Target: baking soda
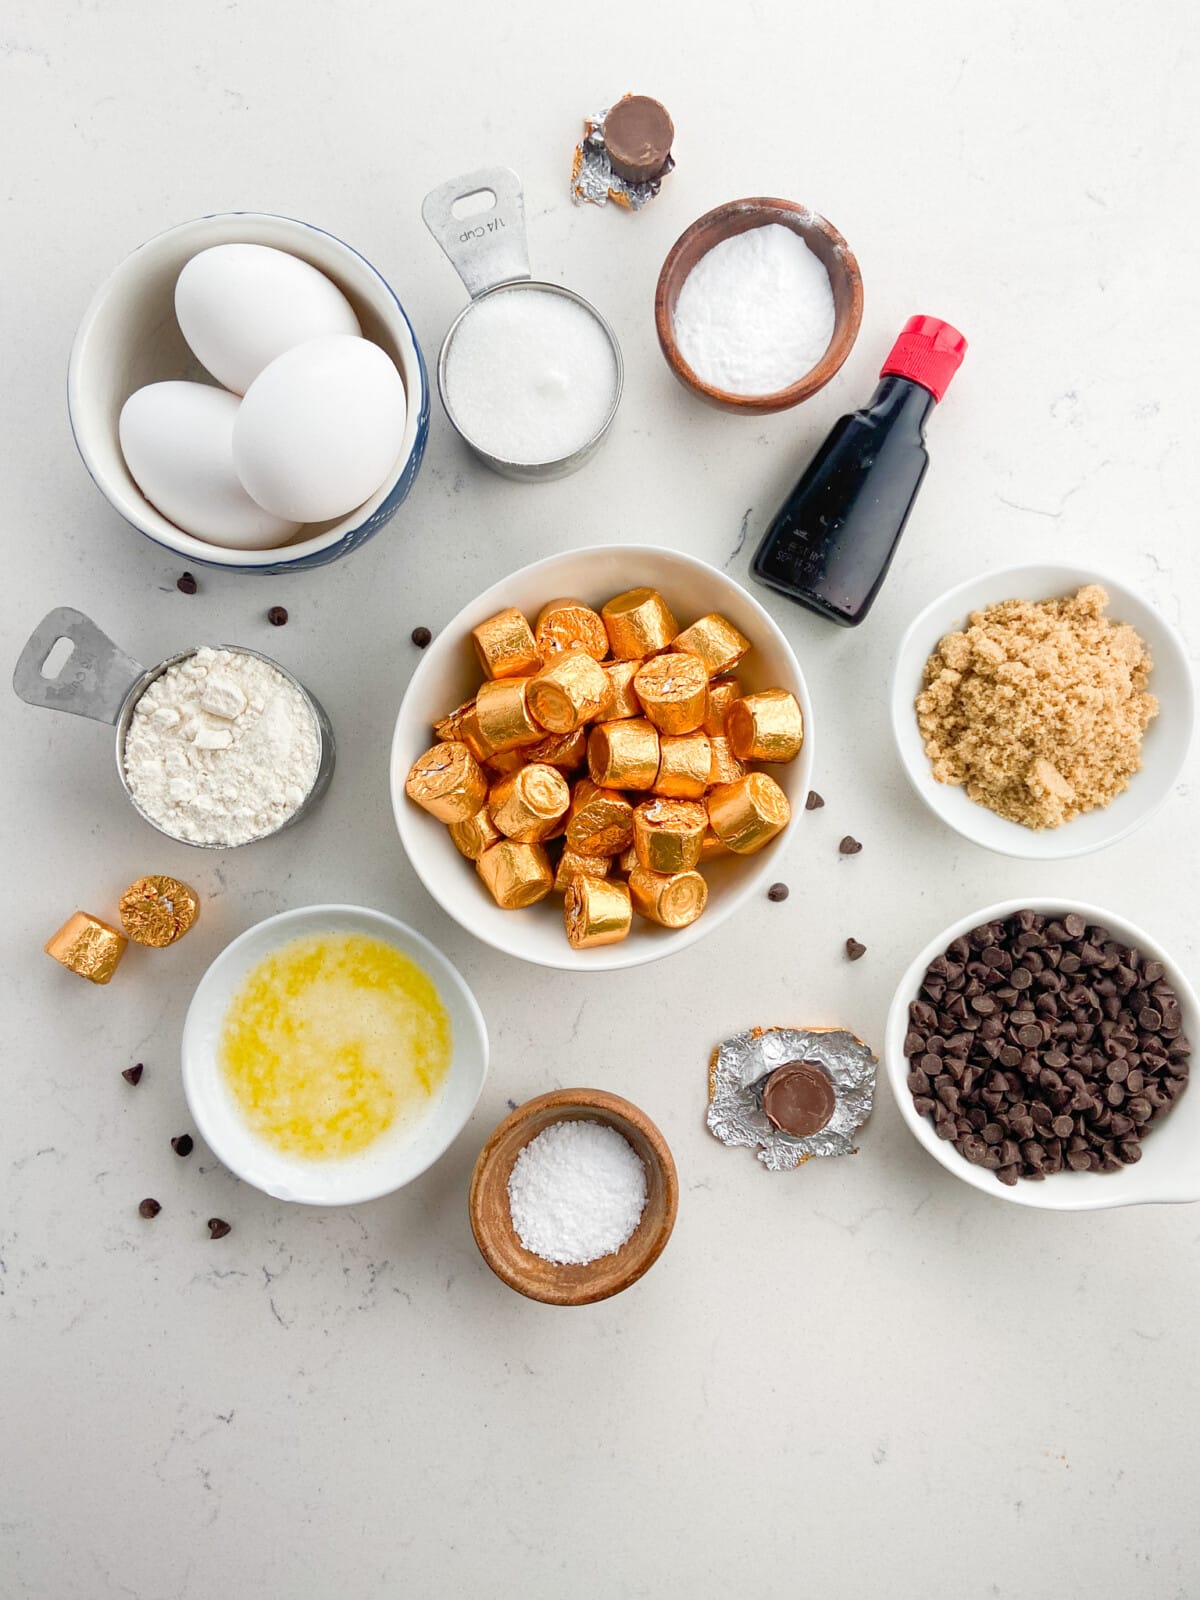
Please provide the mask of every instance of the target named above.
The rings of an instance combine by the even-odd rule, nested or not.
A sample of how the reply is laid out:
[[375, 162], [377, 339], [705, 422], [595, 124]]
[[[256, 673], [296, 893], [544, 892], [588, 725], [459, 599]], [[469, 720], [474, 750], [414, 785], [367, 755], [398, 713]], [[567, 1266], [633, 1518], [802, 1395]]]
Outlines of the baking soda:
[[549, 1126], [521, 1149], [509, 1178], [508, 1193], [513, 1226], [524, 1248], [555, 1264], [584, 1264], [617, 1251], [634, 1234], [647, 1200], [646, 1172], [642, 1161], [627, 1140], [611, 1126], [592, 1121], [563, 1121]]
[[618, 374], [613, 348], [603, 327], [592, 313], [574, 300], [547, 290], [515, 289], [495, 292], [478, 301], [460, 323], [447, 349], [444, 374], [445, 403], [458, 429], [479, 449], [501, 460], [524, 466], [560, 461], [588, 444], [605, 425], [616, 397]]
[[696, 375], [707, 385], [736, 395], [765, 396], [786, 388], [798, 381], [821, 360], [833, 335], [835, 316], [832, 289], [826, 268], [797, 233], [781, 224], [768, 224], [725, 239], [703, 255], [685, 279], [672, 317], [678, 350]]

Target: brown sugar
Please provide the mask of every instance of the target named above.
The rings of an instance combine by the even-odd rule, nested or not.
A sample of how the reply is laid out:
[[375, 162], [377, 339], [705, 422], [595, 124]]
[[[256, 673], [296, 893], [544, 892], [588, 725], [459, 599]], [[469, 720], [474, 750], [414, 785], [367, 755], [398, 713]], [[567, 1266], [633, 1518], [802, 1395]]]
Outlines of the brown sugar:
[[1153, 665], [1146, 646], [1132, 626], [1105, 618], [1108, 596], [1100, 585], [1087, 585], [1071, 596], [1040, 602], [1010, 600], [971, 614], [966, 629], [945, 635], [924, 667], [922, 690], [916, 701], [918, 725], [937, 781], [965, 787], [968, 797], [1007, 819], [1037, 830], [1057, 827], [1086, 812], [1110, 804], [1141, 766], [1141, 739], [1159, 704], [1146, 687]]

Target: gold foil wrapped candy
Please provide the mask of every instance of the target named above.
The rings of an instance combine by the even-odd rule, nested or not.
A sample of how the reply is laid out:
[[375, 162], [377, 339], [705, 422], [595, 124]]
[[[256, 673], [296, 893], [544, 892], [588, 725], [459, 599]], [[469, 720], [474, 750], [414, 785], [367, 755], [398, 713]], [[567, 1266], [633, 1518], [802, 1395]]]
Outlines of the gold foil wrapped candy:
[[697, 920], [705, 908], [707, 897], [707, 884], [702, 875], [694, 870], [671, 874], [661, 874], [650, 871], [638, 865], [630, 872], [628, 882], [633, 908], [643, 918], [667, 928], [682, 928]]
[[659, 769], [653, 787], [656, 794], [675, 798], [700, 799], [709, 786], [712, 757], [709, 737], [700, 730], [686, 735], [665, 736], [661, 739]]
[[716, 613], [709, 613], [676, 636], [672, 645], [673, 650], [693, 655], [702, 661], [710, 678], [732, 671], [751, 648], [751, 643], [728, 621]]
[[600, 856], [589, 856], [578, 854], [568, 848], [563, 850], [555, 871], [553, 888], [557, 892], [564, 893], [568, 885], [575, 877], [582, 876], [597, 878], [605, 878], [609, 875], [612, 865], [611, 858]]
[[477, 761], [482, 762], [491, 758], [493, 750], [483, 738], [478, 724], [476, 701], [473, 699], [464, 703], [434, 725], [434, 732], [437, 739], [444, 742], [455, 741], [465, 743]]
[[531, 762], [543, 762], [569, 772], [582, 765], [586, 758], [588, 737], [586, 729], [581, 728], [562, 735], [548, 735], [537, 744], [527, 747], [522, 753], [524, 759]]
[[505, 839], [485, 850], [476, 863], [477, 870], [497, 904], [503, 909], [520, 909], [535, 903], [550, 893], [554, 877], [544, 846]]
[[707, 824], [705, 806], [693, 801], [656, 798], [639, 804], [633, 815], [634, 843], [639, 865], [652, 871], [669, 875], [692, 870], [697, 865]]
[[486, 773], [493, 779], [498, 780], [515, 772], [526, 764], [526, 758], [534, 759], [533, 752], [537, 747], [530, 746], [492, 753], [482, 764]]
[[742, 761], [789, 762], [799, 753], [804, 740], [803, 719], [798, 702], [789, 690], [773, 689], [743, 697], [732, 704], [726, 712], [726, 735], [735, 756]]
[[707, 708], [708, 682], [703, 665], [697, 657], [669, 652], [644, 661], [634, 679], [634, 687], [646, 715], [662, 733], [672, 735], [689, 733], [701, 728]]
[[523, 767], [496, 785], [489, 797], [488, 809], [495, 826], [507, 837], [526, 843], [540, 842], [552, 836], [565, 816], [570, 804], [570, 789], [559, 769], [544, 763], [535, 763]]
[[486, 849], [501, 840], [503, 836], [492, 820], [486, 804], [472, 817], [449, 826], [449, 833], [452, 841], [461, 854], [472, 861], [477, 861]]
[[642, 708], [633, 686], [633, 681], [641, 664], [640, 658], [607, 663], [604, 668], [612, 689], [612, 699], [605, 713], [605, 720], [613, 720], [643, 716]]
[[630, 932], [632, 911], [629, 887], [620, 880], [604, 880], [578, 875], [568, 884], [564, 900], [564, 922], [568, 941], [573, 948], [580, 949], [621, 942]]
[[709, 682], [708, 707], [702, 729], [712, 738], [725, 736], [725, 715], [730, 705], [741, 696], [741, 687], [737, 678], [720, 678]]
[[545, 736], [545, 730], [533, 720], [527, 700], [528, 677], [487, 681], [481, 685], [476, 698], [475, 713], [480, 733], [492, 752], [503, 752], [540, 742]]
[[706, 830], [701, 844], [700, 859], [701, 864], [712, 859], [733, 854], [714, 832], [710, 826]]
[[745, 774], [745, 766], [732, 752], [728, 740], [722, 737], [713, 737], [710, 741], [710, 766], [708, 782], [710, 787], [737, 781]]
[[608, 638], [604, 623], [598, 613], [578, 600], [559, 599], [550, 602], [540, 610], [536, 624], [536, 644], [541, 660], [546, 663], [555, 655], [571, 649], [581, 649], [599, 663], [608, 653]]
[[451, 824], [465, 820], [479, 811], [487, 796], [487, 780], [480, 766], [462, 741], [444, 741], [433, 746], [415, 762], [406, 779], [405, 788], [407, 796], [440, 821]]
[[532, 629], [524, 615], [516, 607], [505, 610], [488, 619], [473, 629], [471, 635], [479, 661], [487, 677], [492, 680], [526, 676], [538, 669], [540, 657]]
[[97, 985], [109, 984], [128, 944], [124, 935], [100, 919], [86, 912], [75, 912], [44, 945], [45, 952], [70, 971]]
[[579, 854], [609, 856], [616, 855], [628, 847], [633, 837], [634, 813], [631, 804], [619, 792], [599, 788], [587, 779], [578, 782], [574, 791], [566, 831], [567, 848]]
[[528, 683], [528, 704], [531, 714], [541, 726], [553, 733], [567, 734], [600, 716], [611, 697], [611, 688], [606, 673], [593, 658], [580, 648], [555, 655]]
[[734, 783], [724, 785], [712, 791], [708, 798], [708, 815], [714, 832], [729, 849], [740, 855], [755, 853], [777, 835], [790, 819], [790, 806], [786, 795], [775, 780], [765, 773], [754, 771]]
[[647, 718], [637, 718], [602, 722], [592, 727], [587, 746], [589, 772], [592, 782], [599, 787], [613, 789], [648, 790], [654, 788], [659, 768], [659, 735]]
[[650, 588], [642, 587], [623, 592], [602, 606], [601, 614], [613, 654], [617, 659], [634, 659], [649, 656], [667, 648], [678, 632], [678, 626], [662, 595]]
[[199, 911], [199, 901], [194, 890], [180, 880], [163, 875], [141, 877], [123, 893], [119, 902], [120, 920], [128, 938], [142, 945], [157, 948], [165, 948], [184, 936], [194, 924]]

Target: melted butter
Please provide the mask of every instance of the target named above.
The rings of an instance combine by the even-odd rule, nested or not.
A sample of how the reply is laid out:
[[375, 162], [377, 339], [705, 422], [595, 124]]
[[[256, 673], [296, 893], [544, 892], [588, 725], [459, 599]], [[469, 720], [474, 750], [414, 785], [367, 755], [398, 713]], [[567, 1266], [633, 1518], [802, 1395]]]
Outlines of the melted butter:
[[265, 958], [248, 974], [225, 1016], [219, 1055], [225, 1079], [248, 1125], [261, 1137], [288, 1154], [314, 1159], [346, 1157], [366, 1148], [392, 1127], [420, 1117], [429, 1109], [445, 1079], [451, 1056], [451, 1023], [435, 986], [426, 973], [387, 942], [362, 935], [334, 933], [296, 939]]

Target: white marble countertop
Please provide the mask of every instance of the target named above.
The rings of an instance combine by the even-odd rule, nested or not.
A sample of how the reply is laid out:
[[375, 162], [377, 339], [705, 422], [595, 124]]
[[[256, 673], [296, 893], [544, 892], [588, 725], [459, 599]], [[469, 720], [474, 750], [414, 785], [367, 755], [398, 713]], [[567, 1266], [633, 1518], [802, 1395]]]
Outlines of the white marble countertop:
[[[51, 6], [10, 0], [0, 38], [0, 128], [5, 159], [0, 308], [4, 640], [9, 656], [50, 607], [75, 603], [145, 661], [217, 636], [274, 652], [324, 700], [340, 739], [334, 788], [304, 831], [224, 857], [164, 844], [124, 804], [106, 729], [3, 701], [6, 976], [0, 1294], [5, 1441], [0, 1457], [0, 1592], [43, 1600], [241, 1597], [807, 1595], [1033, 1600], [1068, 1594], [1188, 1600], [1200, 1591], [1195, 1491], [1200, 1209], [1156, 1207], [1071, 1217], [1010, 1207], [958, 1184], [915, 1145], [883, 1086], [858, 1156], [774, 1177], [703, 1127], [706, 1060], [715, 1041], [753, 1023], [845, 1021], [878, 1047], [893, 985], [917, 948], [959, 913], [1009, 895], [1063, 892], [1103, 903], [1145, 925], [1187, 966], [1196, 958], [1195, 766], [1152, 826], [1098, 857], [1034, 868], [961, 843], [911, 798], [886, 732], [885, 689], [897, 639], [916, 608], [982, 566], [1055, 555], [1120, 571], [1197, 641], [1194, 293], [1197, 33], [1187, 8], [984, 5], [651, 4], [625, 38], [614, 14], [543, 3], [162, 6], [143, 0]], [[836, 415], [865, 398], [895, 330], [915, 310], [946, 316], [970, 337], [968, 361], [929, 429], [934, 464], [893, 573], [867, 626], [845, 633], [766, 595], [804, 662], [820, 723], [817, 786], [826, 797], [778, 867], [791, 898], [757, 905], [664, 965], [587, 980], [502, 959], [461, 931], [424, 895], [398, 845], [387, 804], [386, 741], [416, 654], [407, 636], [537, 555], [599, 540], [675, 543], [742, 576], [767, 519]], [[472, 464], [436, 407], [427, 460], [412, 497], [386, 531], [350, 560], [300, 578], [254, 580], [203, 572], [194, 599], [174, 590], [182, 564], [123, 526], [90, 483], [71, 445], [63, 382], [73, 327], [100, 277], [143, 238], [205, 210], [261, 207], [317, 221], [362, 249], [397, 287], [432, 358], [463, 291], [419, 220], [425, 190], [487, 160], [512, 164], [525, 180], [535, 270], [592, 296], [623, 341], [627, 391], [609, 446], [580, 476], [539, 488], [504, 483]], [[400, 1195], [346, 1213], [291, 1209], [235, 1182], [202, 1146], [180, 1162], [167, 1141], [189, 1127], [177, 1070], [180, 1023], [199, 973], [232, 936], [272, 911], [320, 900], [364, 901], [409, 919], [459, 964], [489, 1018], [494, 1064], [479, 1110], [445, 1159]], [[644, 1105], [672, 1142], [683, 1182], [678, 1227], [663, 1260], [623, 1298], [571, 1313], [523, 1302], [476, 1255], [465, 1212], [469, 1169], [505, 1104], [572, 1081], [614, 1089]], [[867, 289], [862, 336], [837, 381], [798, 412], [756, 421], [709, 413], [674, 386], [653, 338], [652, 293], [661, 257], [687, 222], [740, 194], [790, 195], [828, 214], [857, 250]], [[566, 178], [580, 117], [630, 87], [662, 96], [676, 119], [678, 171], [643, 215], [571, 207]], [[109, 913], [122, 886], [149, 869], [184, 875], [205, 900], [196, 932], [156, 960], [133, 953], [107, 991], [76, 981], [40, 954], [43, 940], [77, 904]], [[234, 1224], [220, 1244], [203, 1227], [213, 1213]], [[275, 602], [292, 612], [283, 633], [263, 620]], [[869, 947], [857, 965], [841, 954], [850, 933]], [[135, 1209], [148, 1193], [165, 1208], [150, 1224]], [[136, 1091], [119, 1073], [145, 1060]]]

